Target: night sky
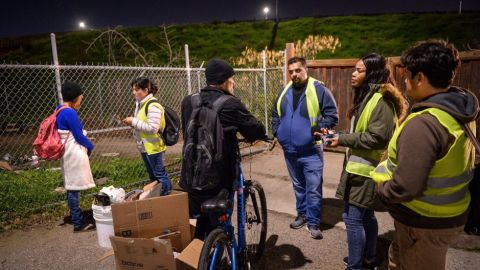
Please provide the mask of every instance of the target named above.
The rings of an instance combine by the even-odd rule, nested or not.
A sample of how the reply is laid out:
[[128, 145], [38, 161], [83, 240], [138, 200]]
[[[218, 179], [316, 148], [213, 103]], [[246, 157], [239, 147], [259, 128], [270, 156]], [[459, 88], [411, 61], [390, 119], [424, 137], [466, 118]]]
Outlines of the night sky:
[[[226, 21], [245, 20], [263, 20], [265, 16], [262, 11], [265, 6], [270, 6], [269, 20], [275, 17], [275, 0], [264, 1], [242, 0], [238, 1], [204, 0], [190, 0], [186, 1], [178, 0], [165, 1], [153, 0], [92, 0], [74, 1], [52, 0], [3, 0], [0, 6], [0, 37], [17, 36], [55, 32], [75, 31], [79, 29], [78, 23], [83, 20], [89, 29], [94, 29], [121, 26], [125, 27], [140, 26], [154, 26], [164, 24], [176, 24], [210, 22], [216, 20]], [[278, 0], [278, 18], [289, 18], [303, 16], [321, 16], [410, 12], [458, 12], [459, 0], [362, 0], [332, 0], [328, 1], [318, 0]], [[480, 0], [462, 0], [462, 11], [480, 11]]]

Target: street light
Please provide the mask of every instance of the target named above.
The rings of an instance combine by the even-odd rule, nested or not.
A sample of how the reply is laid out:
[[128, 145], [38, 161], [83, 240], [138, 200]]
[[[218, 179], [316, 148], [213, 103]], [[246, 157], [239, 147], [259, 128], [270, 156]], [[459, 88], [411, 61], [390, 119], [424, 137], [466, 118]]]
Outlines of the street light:
[[263, 12], [265, 15], [265, 20], [269, 19], [268, 18], [269, 8], [268, 7], [264, 7]]
[[80, 21], [78, 25], [80, 29], [85, 29], [86, 27], [86, 26], [85, 22], [81, 21]]

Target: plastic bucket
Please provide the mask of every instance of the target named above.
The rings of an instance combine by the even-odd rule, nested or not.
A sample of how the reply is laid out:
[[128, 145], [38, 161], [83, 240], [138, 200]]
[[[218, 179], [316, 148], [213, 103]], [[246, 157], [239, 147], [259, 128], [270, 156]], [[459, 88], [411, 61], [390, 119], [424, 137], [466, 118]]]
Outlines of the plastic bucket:
[[112, 215], [111, 206], [97, 206], [99, 205], [92, 205], [93, 216], [95, 220], [96, 226], [97, 235], [98, 243], [101, 247], [107, 248], [111, 248], [110, 237], [114, 235], [114, 231]]

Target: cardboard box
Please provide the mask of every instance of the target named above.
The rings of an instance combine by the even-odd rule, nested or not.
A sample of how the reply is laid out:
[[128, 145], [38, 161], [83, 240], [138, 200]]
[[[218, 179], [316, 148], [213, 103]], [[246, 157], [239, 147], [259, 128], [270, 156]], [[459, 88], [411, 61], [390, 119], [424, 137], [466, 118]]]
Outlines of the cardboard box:
[[173, 256], [173, 251], [169, 240], [163, 239], [126, 238], [114, 236], [110, 237], [115, 256], [116, 270], [129, 270], [136, 269], [140, 270], [161, 269], [176, 269], [176, 263]]
[[114, 228], [114, 232], [116, 236], [136, 238], [152, 238], [157, 236], [179, 231], [181, 235], [182, 250], [191, 242], [191, 235], [188, 208], [188, 197], [187, 193], [177, 191], [173, 191], [170, 195], [142, 200], [119, 203], [112, 205], [112, 213]]
[[196, 238], [195, 237], [195, 233], [197, 220], [195, 219], [191, 219], [189, 220], [190, 224], [191, 238], [192, 239]]
[[174, 232], [166, 234], [156, 237], [152, 238], [155, 240], [156, 239], [167, 239], [170, 241], [173, 251], [180, 253], [184, 248], [183, 244], [182, 243], [181, 232], [179, 231], [175, 231], [177, 232]]
[[202, 241], [198, 239], [194, 239], [182, 252], [176, 259], [176, 269], [179, 270], [195, 270], [198, 268], [199, 258], [200, 260], [200, 255], [203, 245], [203, 241]]
[[139, 194], [139, 198], [140, 200], [150, 198], [159, 197], [161, 193], [162, 188], [162, 184], [157, 181], [154, 181], [148, 184], [143, 187], [143, 193]]
[[150, 239], [138, 238], [126, 238], [115, 236], [110, 237], [115, 257], [116, 270], [127, 270], [136, 269], [140, 270], [157, 269], [182, 270], [197, 270], [200, 256], [203, 245], [203, 241], [195, 238], [175, 259], [171, 242], [175, 238], [161, 239], [161, 237], [167, 237], [178, 234], [178, 232], [167, 236], [161, 236]]

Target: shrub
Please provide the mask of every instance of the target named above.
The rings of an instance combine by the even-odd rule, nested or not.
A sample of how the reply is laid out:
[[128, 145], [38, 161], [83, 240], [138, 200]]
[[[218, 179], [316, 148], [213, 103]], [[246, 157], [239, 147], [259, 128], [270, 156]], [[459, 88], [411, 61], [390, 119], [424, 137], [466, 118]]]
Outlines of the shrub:
[[[314, 59], [322, 52], [327, 51], [334, 53], [336, 49], [341, 47], [341, 43], [338, 37], [335, 37], [331, 35], [309, 35], [305, 40], [298, 40], [295, 44], [295, 49], [296, 55], [301, 56], [307, 59]], [[234, 66], [248, 67], [262, 67], [263, 63], [262, 56], [262, 51], [258, 51], [247, 46], [242, 52], [240, 57], [231, 57], [230, 59]], [[283, 65], [284, 57], [284, 52], [280, 51], [270, 50], [265, 46], [266, 62], [266, 67], [278, 67]]]

